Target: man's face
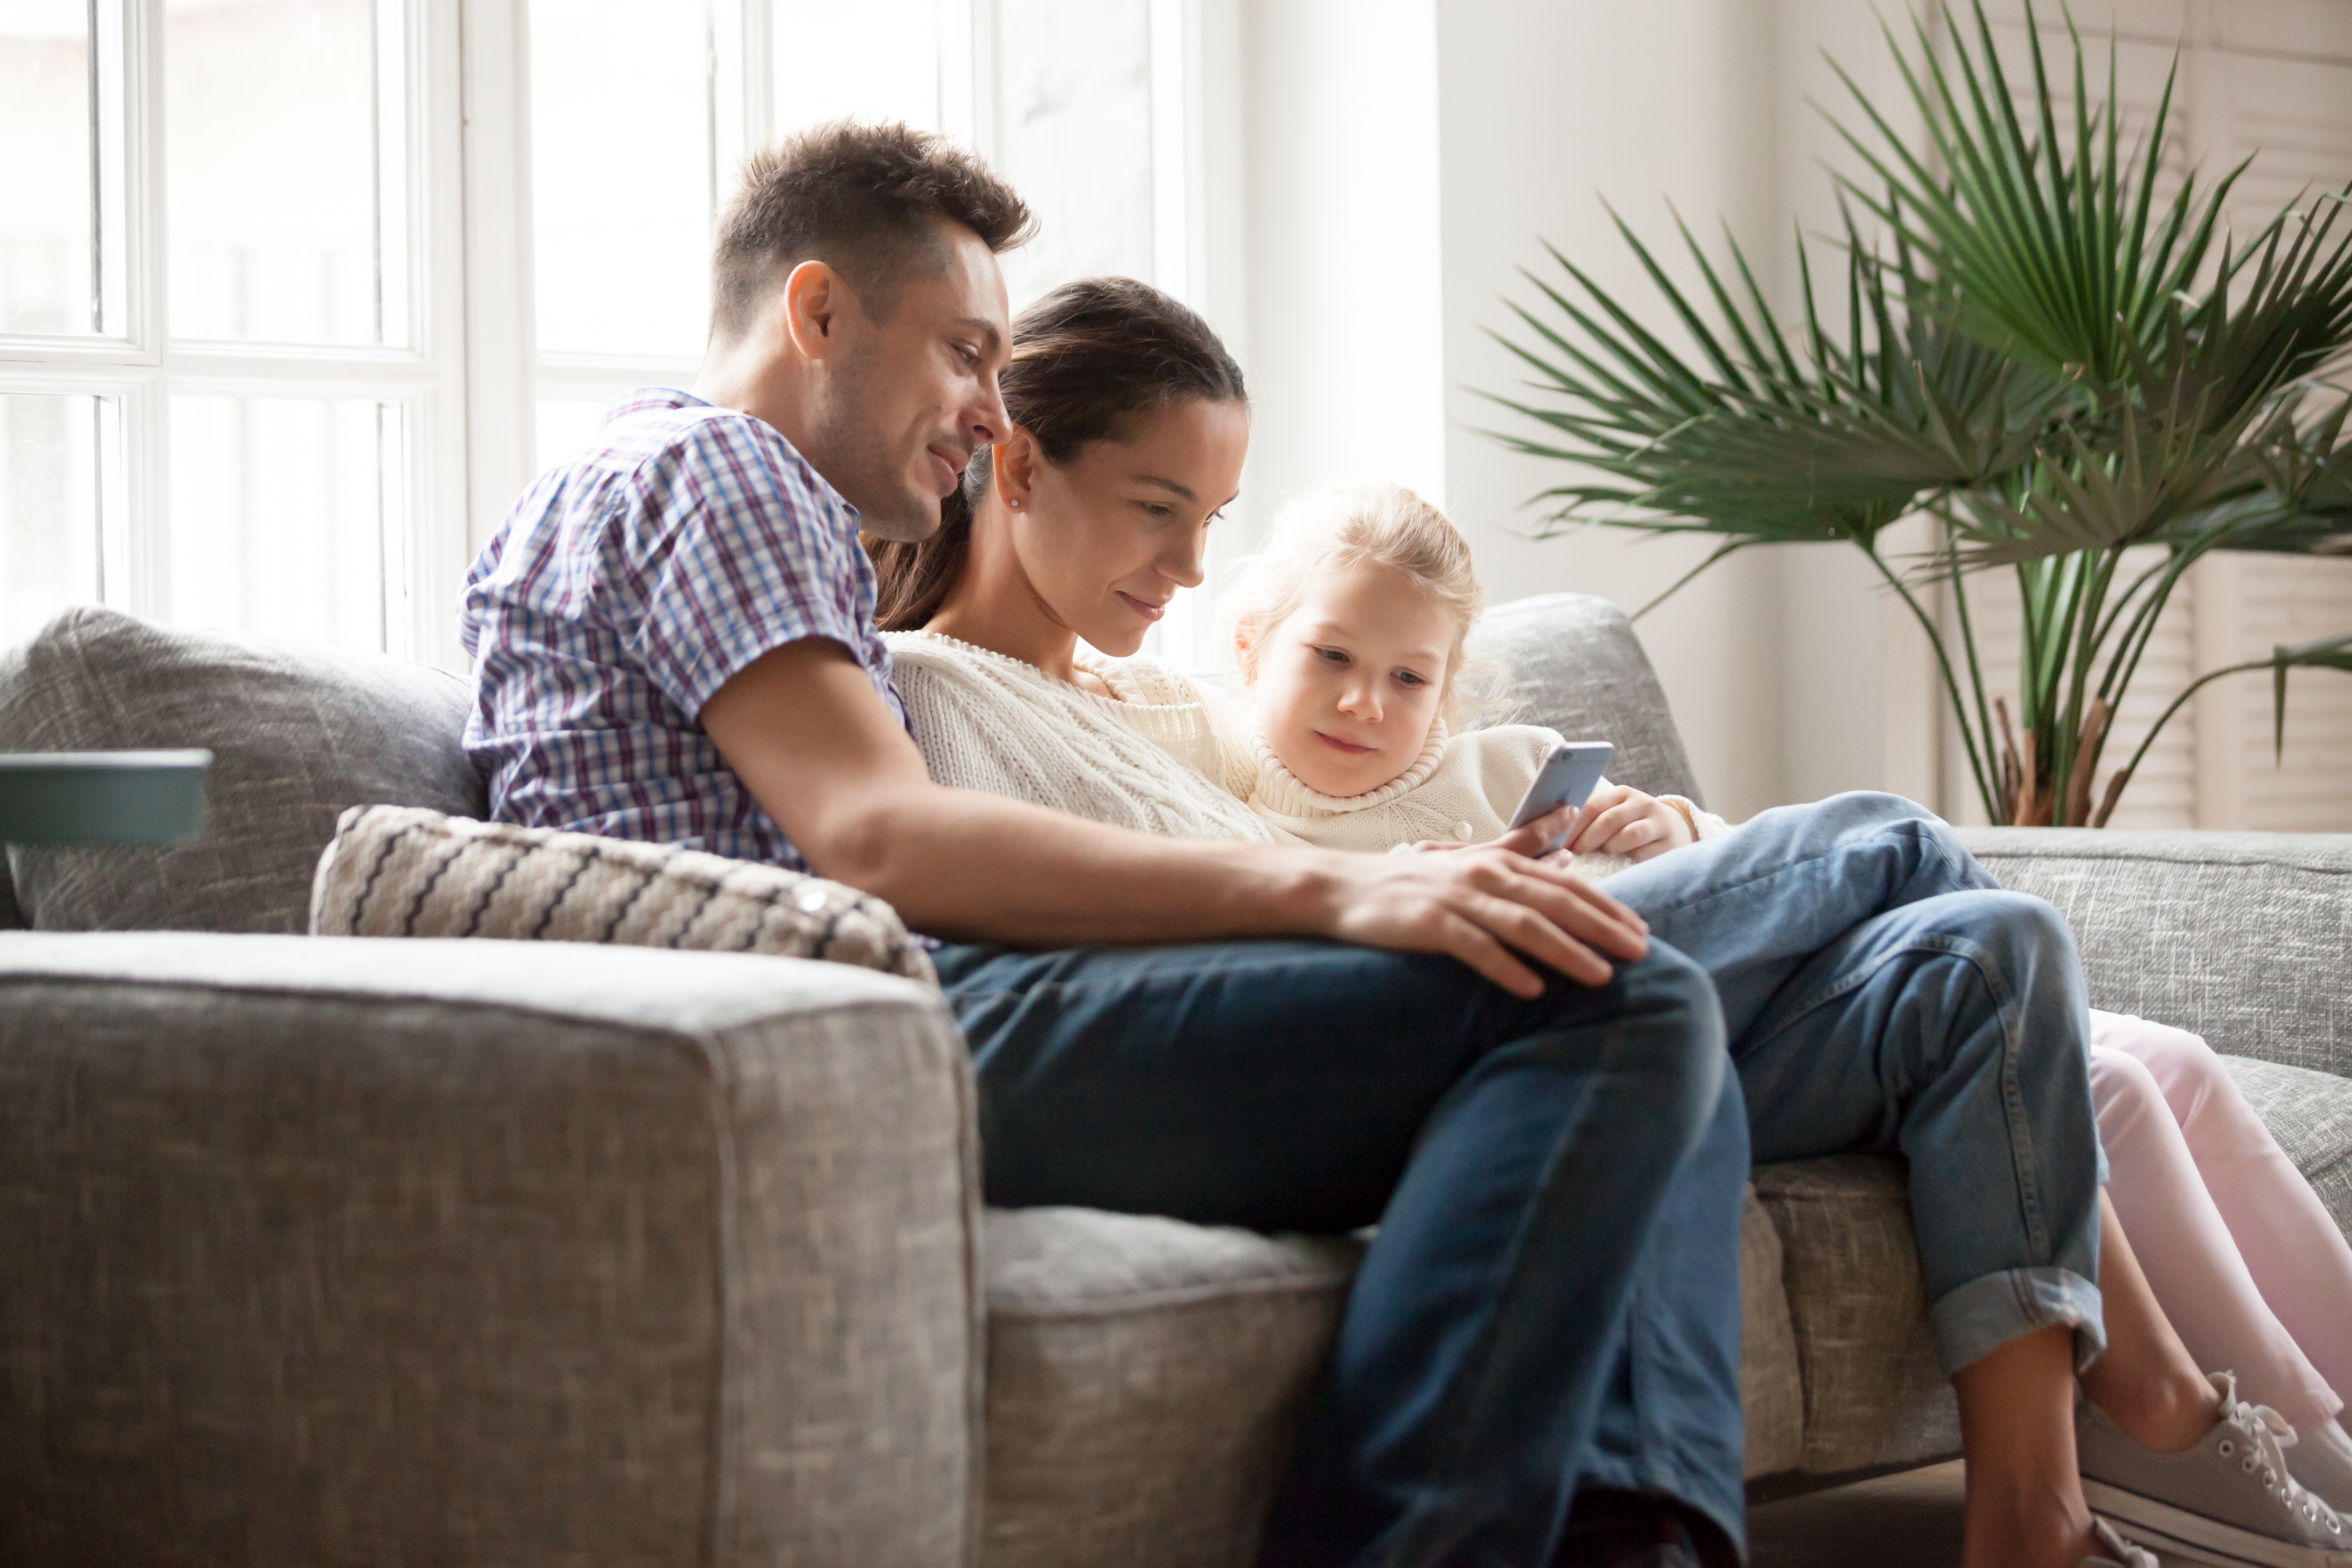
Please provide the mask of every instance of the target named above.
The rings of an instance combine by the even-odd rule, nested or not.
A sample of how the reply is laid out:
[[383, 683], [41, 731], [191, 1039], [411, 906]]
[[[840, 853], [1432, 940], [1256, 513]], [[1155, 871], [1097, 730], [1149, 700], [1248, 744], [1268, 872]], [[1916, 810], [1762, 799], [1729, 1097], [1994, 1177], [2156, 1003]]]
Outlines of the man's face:
[[854, 304], [842, 312], [842, 351], [826, 361], [827, 380], [812, 461], [859, 511], [862, 531], [879, 538], [906, 541], [925, 539], [940, 526], [940, 502], [957, 487], [973, 448], [1003, 438], [1010, 427], [997, 384], [1009, 353], [1010, 324], [1004, 285], [995, 258], [980, 237], [960, 226], [942, 222], [939, 227], [941, 265], [904, 283], [887, 317], [877, 321]]

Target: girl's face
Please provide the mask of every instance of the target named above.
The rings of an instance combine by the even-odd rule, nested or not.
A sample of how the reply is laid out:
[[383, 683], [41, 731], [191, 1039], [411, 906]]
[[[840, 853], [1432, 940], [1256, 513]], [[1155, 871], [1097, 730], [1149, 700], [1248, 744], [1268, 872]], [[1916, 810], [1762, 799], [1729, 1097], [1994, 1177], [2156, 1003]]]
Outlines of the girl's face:
[[1303, 784], [1324, 795], [1345, 798], [1375, 790], [1407, 771], [1419, 756], [1441, 711], [1457, 628], [1446, 611], [1403, 573], [1392, 567], [1361, 563], [1310, 577], [1297, 609], [1268, 632], [1241, 627], [1243, 668], [1253, 675], [1259, 731], [1278, 758]]
[[1106, 655], [1132, 655], [1178, 589], [1200, 584], [1206, 528], [1236, 493], [1248, 438], [1248, 416], [1243, 405], [1192, 399], [1145, 418], [1128, 439], [1089, 443], [1066, 466], [1044, 461], [1025, 438], [995, 448], [996, 488], [1008, 507], [1011, 548], [1030, 591], [1050, 618]]

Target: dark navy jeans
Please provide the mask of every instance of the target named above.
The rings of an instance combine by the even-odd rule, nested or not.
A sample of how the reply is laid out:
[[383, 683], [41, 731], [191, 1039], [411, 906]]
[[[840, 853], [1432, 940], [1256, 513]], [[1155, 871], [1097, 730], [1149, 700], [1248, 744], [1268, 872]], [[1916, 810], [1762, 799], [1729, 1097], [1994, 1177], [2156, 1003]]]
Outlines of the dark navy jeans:
[[1000, 1205], [1070, 1204], [1271, 1230], [1339, 1232], [1378, 1224], [1263, 1548], [1267, 1564], [1542, 1564], [1580, 1483], [1669, 1491], [1740, 1532], [1738, 1225], [1748, 1134], [1711, 986], [1698, 967], [1663, 943], [1598, 988], [1556, 980], [1539, 1000], [1512, 998], [1452, 959], [1289, 941], [1037, 952], [950, 946], [936, 957], [978, 1072], [986, 1197]]

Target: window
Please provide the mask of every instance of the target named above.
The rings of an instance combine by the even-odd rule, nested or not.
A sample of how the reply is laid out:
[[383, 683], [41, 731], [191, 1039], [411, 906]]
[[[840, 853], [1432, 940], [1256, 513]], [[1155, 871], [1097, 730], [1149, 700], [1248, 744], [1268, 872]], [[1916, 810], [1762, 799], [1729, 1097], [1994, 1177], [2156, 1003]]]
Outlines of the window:
[[68, 602], [100, 601], [163, 619], [233, 626], [405, 653], [431, 649], [440, 636], [415, 585], [428, 574], [462, 571], [462, 526], [435, 534], [427, 521], [463, 492], [436, 479], [461, 458], [445, 439], [460, 429], [458, 306], [434, 246], [456, 238], [453, 184], [438, 194], [426, 172], [456, 156], [454, 103], [432, 100], [426, 64], [454, 43], [453, 0], [8, 0], [0, 5], [0, 134], [11, 148], [12, 198], [0, 234], [0, 638], [16, 639]]
[[[902, 120], [972, 143], [1021, 187], [1042, 218], [1038, 240], [1005, 259], [1013, 309], [1066, 279], [1106, 271], [1155, 279], [1156, 168], [1181, 189], [1181, 171], [1156, 142], [1154, 78], [1155, 8], [1150, 0], [877, 0], [849, 7], [802, 0], [719, 0], [653, 7], [625, 0], [530, 0], [528, 174], [532, 223], [530, 468], [553, 463], [590, 437], [605, 400], [635, 385], [690, 382], [704, 345], [709, 224], [745, 152], [775, 137], [841, 116]], [[1161, 41], [1181, 74], [1181, 31]]]
[[1007, 263], [1013, 303], [1089, 271], [1126, 271], [1182, 292], [1192, 226], [1183, 113], [1188, 0], [0, 0], [0, 144], [10, 148], [9, 201], [0, 211], [0, 647], [24, 637], [64, 605], [100, 601], [163, 620], [323, 639], [458, 665], [454, 613], [467, 563], [531, 476], [586, 437], [606, 399], [635, 384], [688, 383], [703, 349], [709, 224], [743, 153], [778, 134], [840, 115], [905, 119], [971, 142], [1023, 186], [1044, 222], [1038, 244]]

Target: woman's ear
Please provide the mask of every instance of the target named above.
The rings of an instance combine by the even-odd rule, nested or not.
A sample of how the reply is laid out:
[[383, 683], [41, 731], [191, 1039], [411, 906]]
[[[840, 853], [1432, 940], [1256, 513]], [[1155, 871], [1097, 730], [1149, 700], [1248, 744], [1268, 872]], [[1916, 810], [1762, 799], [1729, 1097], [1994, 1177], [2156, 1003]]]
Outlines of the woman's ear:
[[1032, 501], [1040, 459], [1034, 442], [1026, 431], [1015, 427], [1005, 441], [995, 445], [992, 450], [992, 484], [1000, 499], [1013, 511], [1024, 510]]

